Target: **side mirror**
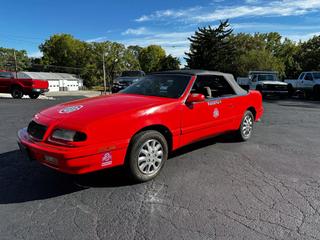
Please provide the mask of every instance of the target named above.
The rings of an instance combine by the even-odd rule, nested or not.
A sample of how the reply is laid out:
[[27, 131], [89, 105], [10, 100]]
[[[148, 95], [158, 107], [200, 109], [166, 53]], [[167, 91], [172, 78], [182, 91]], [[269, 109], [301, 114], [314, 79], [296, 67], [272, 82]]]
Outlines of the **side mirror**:
[[187, 104], [189, 104], [197, 102], [201, 102], [205, 101], [205, 96], [203, 94], [193, 93], [189, 95], [186, 101]]

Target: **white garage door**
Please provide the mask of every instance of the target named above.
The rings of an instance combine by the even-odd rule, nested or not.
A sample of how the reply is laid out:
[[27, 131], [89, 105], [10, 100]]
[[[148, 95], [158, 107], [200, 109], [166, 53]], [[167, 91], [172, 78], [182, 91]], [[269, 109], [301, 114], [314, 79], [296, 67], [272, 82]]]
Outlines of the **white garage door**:
[[49, 91], [51, 92], [55, 92], [59, 91], [59, 80], [50, 80], [48, 81], [49, 85]]

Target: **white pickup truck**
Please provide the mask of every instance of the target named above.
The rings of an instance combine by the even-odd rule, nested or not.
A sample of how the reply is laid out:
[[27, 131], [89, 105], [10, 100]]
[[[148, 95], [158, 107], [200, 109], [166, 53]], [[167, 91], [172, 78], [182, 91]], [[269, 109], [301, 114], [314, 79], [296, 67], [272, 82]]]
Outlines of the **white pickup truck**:
[[313, 95], [316, 99], [320, 99], [320, 72], [316, 72], [315, 71], [311, 72], [302, 72], [299, 77], [298, 79], [288, 79], [284, 81], [288, 84], [289, 94], [294, 95], [292, 94], [299, 93], [303, 93], [307, 96], [311, 96]]
[[257, 90], [261, 92], [263, 96], [270, 95], [277, 95], [281, 97], [286, 97], [288, 94], [288, 84], [279, 80], [278, 75], [278, 73], [273, 71], [250, 71], [248, 77], [238, 77], [237, 80], [238, 84], [243, 88], [249, 90]]

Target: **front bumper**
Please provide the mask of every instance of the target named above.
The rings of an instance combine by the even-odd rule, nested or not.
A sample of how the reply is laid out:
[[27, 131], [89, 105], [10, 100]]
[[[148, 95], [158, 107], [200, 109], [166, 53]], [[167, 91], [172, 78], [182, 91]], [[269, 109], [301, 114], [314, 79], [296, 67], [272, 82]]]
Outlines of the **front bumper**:
[[288, 94], [288, 90], [266, 90], [262, 89], [261, 92], [264, 94], [268, 94], [279, 95], [283, 95]]
[[112, 93], [116, 93], [128, 87], [130, 85], [113, 84], [115, 85], [113, 85], [111, 91], [112, 89]]
[[126, 152], [126, 144], [122, 143], [123, 147], [117, 148], [112, 146], [106, 147], [102, 146], [104, 145], [84, 147], [73, 147], [75, 148], [53, 145], [43, 142], [37, 142], [30, 138], [25, 127], [18, 132], [18, 144], [23, 154], [29, 159], [38, 161], [42, 164], [59, 171], [70, 174], [82, 174], [116, 166], [123, 165]]

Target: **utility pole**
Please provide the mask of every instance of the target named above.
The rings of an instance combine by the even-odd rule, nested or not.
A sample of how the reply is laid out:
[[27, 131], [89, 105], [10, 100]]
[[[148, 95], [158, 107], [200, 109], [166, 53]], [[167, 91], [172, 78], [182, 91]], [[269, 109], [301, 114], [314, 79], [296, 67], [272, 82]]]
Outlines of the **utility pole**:
[[103, 73], [104, 87], [104, 94], [106, 94], [106, 86], [107, 88], [106, 83], [106, 76], [105, 61], [105, 54], [104, 51], [102, 56], [103, 64]]
[[16, 54], [15, 50], [13, 50], [14, 54], [15, 67], [16, 79], [18, 77], [17, 74], [18, 70], [17, 61]]

